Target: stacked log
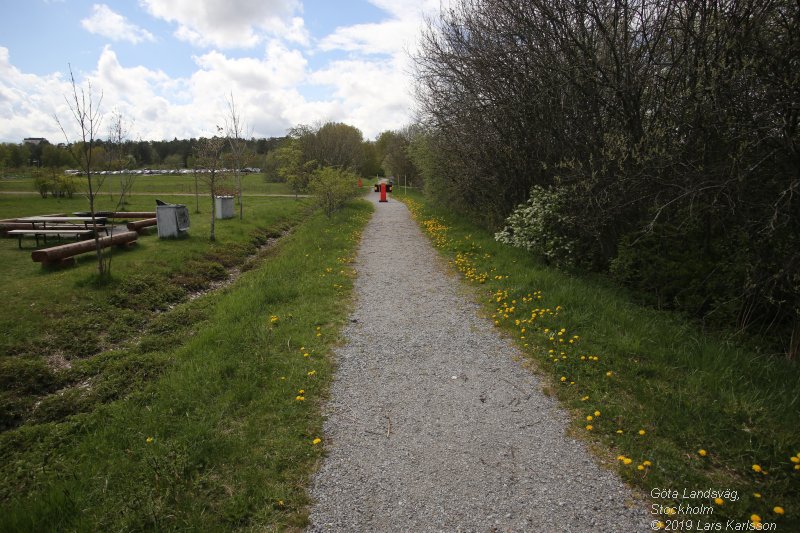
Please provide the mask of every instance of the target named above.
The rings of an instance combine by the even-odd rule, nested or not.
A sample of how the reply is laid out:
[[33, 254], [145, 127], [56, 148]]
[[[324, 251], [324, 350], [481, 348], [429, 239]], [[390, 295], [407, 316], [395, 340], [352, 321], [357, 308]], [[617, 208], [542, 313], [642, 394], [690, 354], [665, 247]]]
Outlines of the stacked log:
[[142, 230], [148, 227], [157, 226], [157, 218], [148, 218], [127, 223], [127, 229], [130, 231], [135, 231], [140, 234]]
[[[69, 261], [74, 261], [74, 256], [84, 253], [94, 251], [96, 247], [95, 239], [88, 239], [83, 241], [61, 245], [33, 251], [31, 255], [33, 261], [42, 263], [44, 265], [50, 265], [63, 263]], [[110, 236], [99, 238], [100, 248], [106, 248], [113, 245], [128, 245], [134, 242], [138, 238], [138, 234], [134, 231], [128, 231]]]
[[113, 212], [108, 215], [108, 218], [123, 219], [147, 219], [156, 217], [156, 212]]

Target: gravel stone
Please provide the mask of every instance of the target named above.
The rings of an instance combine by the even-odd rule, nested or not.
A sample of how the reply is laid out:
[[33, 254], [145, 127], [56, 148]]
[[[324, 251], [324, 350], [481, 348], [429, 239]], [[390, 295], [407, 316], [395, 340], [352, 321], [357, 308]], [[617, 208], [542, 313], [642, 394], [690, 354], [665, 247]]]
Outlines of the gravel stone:
[[583, 444], [565, 435], [569, 417], [553, 399], [543, 394], [538, 379], [514, 360], [522, 357], [514, 345], [497, 333], [469, 298], [400, 202], [376, 203], [376, 210], [364, 233], [356, 261], [356, 308], [344, 332], [346, 342], [335, 351], [337, 369], [325, 415], [324, 440], [327, 455], [312, 483], [311, 494], [316, 502], [311, 510], [309, 532], [413, 531], [484, 532], [650, 531], [645, 507], [615, 474], [598, 466]]

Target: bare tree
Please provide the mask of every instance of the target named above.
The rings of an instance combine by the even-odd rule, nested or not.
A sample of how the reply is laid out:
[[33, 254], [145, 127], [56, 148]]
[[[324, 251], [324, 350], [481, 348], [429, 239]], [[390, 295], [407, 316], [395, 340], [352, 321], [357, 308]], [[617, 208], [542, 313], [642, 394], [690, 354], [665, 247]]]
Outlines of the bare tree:
[[[120, 195], [116, 204], [114, 211], [121, 211], [125, 204], [129, 193], [133, 186], [135, 180], [135, 176], [129, 172], [129, 165], [126, 157], [124, 153], [124, 144], [128, 137], [129, 131], [123, 115], [118, 109], [114, 109], [108, 129], [108, 147], [106, 151], [108, 155], [110, 163], [109, 168], [119, 171]], [[111, 275], [112, 255], [110, 248], [107, 257], [106, 271], [109, 276]], [[108, 234], [113, 237], [114, 226], [112, 224]]]
[[240, 220], [243, 219], [243, 207], [241, 177], [241, 168], [246, 145], [243, 138], [244, 124], [241, 116], [237, 110], [233, 94], [232, 92], [228, 101], [227, 99], [228, 111], [228, 115], [226, 118], [226, 133], [233, 157], [234, 169], [234, 177], [235, 181], [240, 214]]
[[92, 173], [94, 165], [93, 153], [96, 137], [100, 130], [102, 119], [100, 108], [103, 96], [101, 91], [98, 97], [93, 92], [91, 81], [87, 81], [87, 88], [79, 87], [76, 82], [70, 64], [69, 66], [71, 95], [65, 95], [65, 100], [74, 120], [80, 131], [80, 144], [71, 142], [65, 127], [56, 113], [54, 118], [63, 134], [69, 151], [80, 167], [87, 180], [89, 205], [98, 263], [98, 274], [102, 277], [107, 275], [106, 264], [98, 233], [97, 218], [95, 214], [95, 199], [102, 186], [104, 178], [99, 176], [95, 184]]
[[211, 213], [210, 240], [215, 242], [215, 222], [216, 218], [215, 205], [215, 199], [220, 189], [223, 177], [220, 173], [221, 167], [222, 152], [227, 141], [223, 136], [223, 127], [217, 126], [217, 135], [210, 138], [201, 138], [196, 148], [196, 156], [200, 171], [199, 178], [208, 185], [211, 202]]

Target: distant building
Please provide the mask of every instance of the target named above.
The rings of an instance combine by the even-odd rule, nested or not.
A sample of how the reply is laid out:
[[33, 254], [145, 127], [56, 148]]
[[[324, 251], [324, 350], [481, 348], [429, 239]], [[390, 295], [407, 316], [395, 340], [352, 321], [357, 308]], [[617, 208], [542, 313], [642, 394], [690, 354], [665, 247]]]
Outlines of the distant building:
[[23, 140], [23, 144], [27, 144], [38, 145], [43, 143], [45, 144], [49, 144], [49, 141], [45, 138], [34, 138], [30, 137], [32, 138], [24, 138]]

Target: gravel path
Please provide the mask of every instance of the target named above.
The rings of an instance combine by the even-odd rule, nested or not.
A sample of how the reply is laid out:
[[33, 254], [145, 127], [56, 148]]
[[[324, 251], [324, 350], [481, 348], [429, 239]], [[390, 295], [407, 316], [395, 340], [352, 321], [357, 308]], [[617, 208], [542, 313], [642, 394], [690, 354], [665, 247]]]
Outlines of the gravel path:
[[511, 343], [497, 334], [487, 320], [478, 316], [478, 306], [467, 298], [401, 202], [376, 203], [376, 211], [366, 230], [357, 256], [356, 309], [345, 332], [346, 342], [336, 353], [338, 367], [326, 413], [325, 444], [328, 454], [314, 480], [311, 492], [316, 501], [311, 513], [310, 532], [457, 531], [603, 531], [649, 531], [644, 505], [634, 503], [631, 491], [612, 473], [597, 466], [583, 444], [566, 436], [567, 416], [552, 399], [542, 394], [537, 378], [512, 360], [518, 353]]

